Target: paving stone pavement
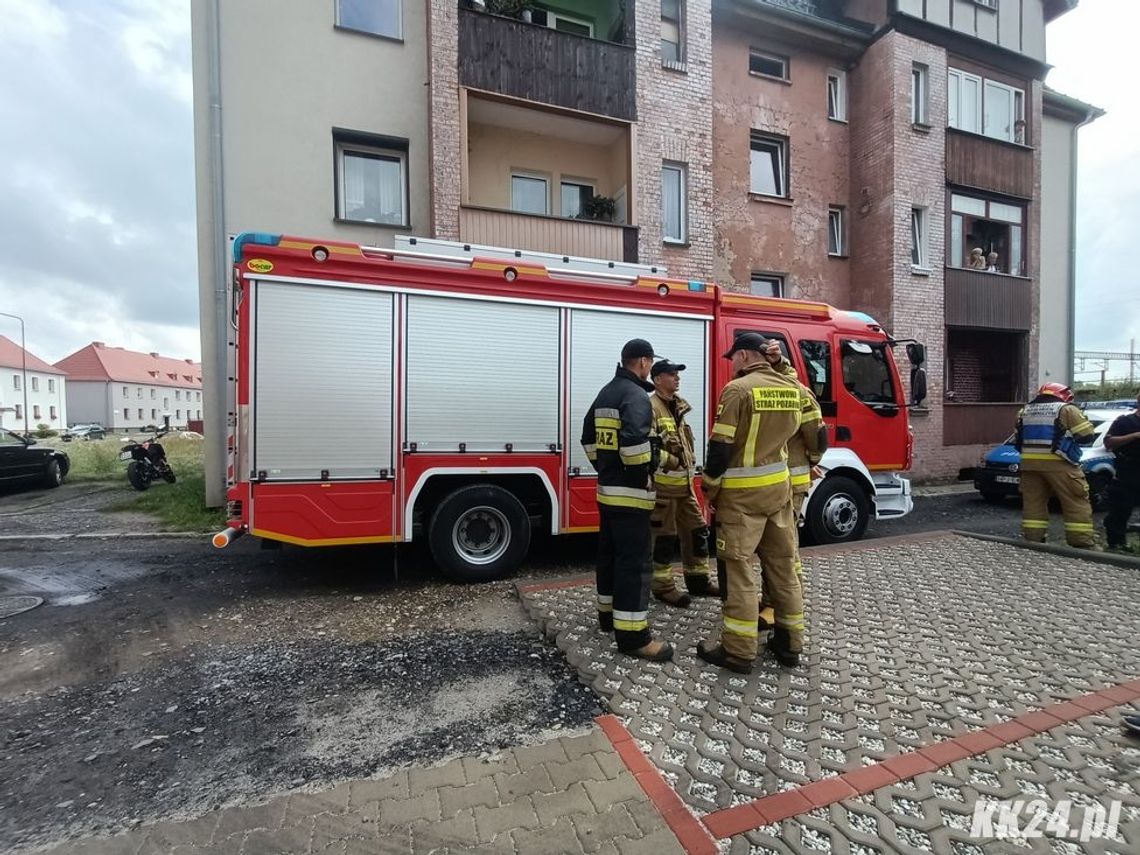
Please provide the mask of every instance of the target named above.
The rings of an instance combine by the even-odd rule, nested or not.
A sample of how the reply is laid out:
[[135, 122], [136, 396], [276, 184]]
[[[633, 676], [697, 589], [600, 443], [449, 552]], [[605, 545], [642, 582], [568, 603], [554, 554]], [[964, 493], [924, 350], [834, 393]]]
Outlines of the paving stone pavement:
[[[666, 780], [698, 815], [709, 814], [1005, 721], [1033, 710], [1140, 676], [1140, 571], [952, 535], [840, 551], [805, 551], [806, 655], [800, 667], [786, 671], [767, 658], [749, 678], [724, 672], [696, 659], [693, 646], [719, 625], [719, 601], [697, 600], [687, 611], [651, 605], [655, 635], [673, 642], [679, 653], [671, 664], [644, 663], [618, 654], [611, 638], [597, 630], [592, 586], [521, 589], [524, 606], [581, 675], [610, 705]], [[725, 840], [721, 848], [734, 853], [880, 853], [1103, 852], [1140, 853], [1140, 741], [1122, 734], [1116, 709], [1096, 714], [849, 800]], [[1073, 823], [1079, 826], [1084, 805], [1121, 803], [1116, 837], [1082, 843], [1054, 836], [1022, 841], [972, 839], [970, 833], [975, 802], [1040, 797], [1052, 811], [1060, 799], [1073, 801]]]
[[380, 853], [512, 853], [527, 854], [598, 853], [605, 855], [683, 855], [683, 850], [600, 728], [583, 735], [562, 738], [485, 757], [464, 757], [436, 767], [406, 769], [386, 778], [351, 781], [321, 792], [300, 791], [274, 798], [265, 804], [222, 809], [189, 821], [159, 823], [113, 837], [70, 842], [49, 850], [54, 855], [276, 855], [282, 853], [373, 855]]

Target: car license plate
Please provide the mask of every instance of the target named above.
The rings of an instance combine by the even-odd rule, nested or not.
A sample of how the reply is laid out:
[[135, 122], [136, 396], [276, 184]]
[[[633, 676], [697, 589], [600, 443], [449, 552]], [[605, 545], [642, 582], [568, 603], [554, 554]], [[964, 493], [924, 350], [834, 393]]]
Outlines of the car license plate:
[[122, 451], [119, 456], [119, 459], [125, 461], [132, 459], [132, 451]]
[[996, 482], [1008, 484], [1019, 484], [1019, 476], [999, 475], [995, 477]]

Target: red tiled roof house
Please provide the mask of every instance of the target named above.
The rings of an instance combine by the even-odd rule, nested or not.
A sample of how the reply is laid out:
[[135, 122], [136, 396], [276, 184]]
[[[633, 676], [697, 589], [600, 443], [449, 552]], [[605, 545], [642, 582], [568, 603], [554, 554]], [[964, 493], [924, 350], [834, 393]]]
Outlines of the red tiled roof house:
[[[29, 352], [25, 353], [17, 343], [0, 334], [0, 428], [21, 432], [35, 429], [40, 423], [56, 430], [66, 427], [65, 371], [51, 365]], [[25, 402], [29, 412], [25, 414]]]

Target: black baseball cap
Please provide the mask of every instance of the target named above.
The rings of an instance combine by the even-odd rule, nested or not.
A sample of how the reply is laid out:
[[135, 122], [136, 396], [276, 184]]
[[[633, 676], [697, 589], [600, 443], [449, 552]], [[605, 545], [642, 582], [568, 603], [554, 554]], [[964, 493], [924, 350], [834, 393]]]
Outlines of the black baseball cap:
[[763, 353], [768, 343], [768, 339], [758, 333], [750, 332], [745, 332], [737, 335], [731, 347], [727, 352], [723, 354], [723, 358], [729, 359], [739, 350], [745, 349]]
[[670, 373], [677, 373], [686, 369], [686, 365], [674, 363], [667, 359], [663, 358], [652, 366], [650, 371], [651, 377], [656, 377], [661, 374]]
[[646, 357], [649, 358], [655, 358], [654, 348], [647, 340], [636, 338], [626, 342], [621, 351], [621, 358], [623, 361]]

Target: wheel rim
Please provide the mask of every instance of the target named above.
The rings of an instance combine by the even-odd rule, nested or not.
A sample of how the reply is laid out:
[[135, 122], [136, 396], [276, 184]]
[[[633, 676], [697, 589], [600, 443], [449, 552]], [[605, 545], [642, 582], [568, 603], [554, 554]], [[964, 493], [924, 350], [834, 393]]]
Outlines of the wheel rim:
[[850, 535], [855, 529], [859, 521], [859, 508], [849, 495], [840, 493], [829, 498], [823, 507], [823, 522], [829, 534], [836, 537], [845, 537]]
[[455, 551], [467, 562], [478, 565], [490, 564], [502, 557], [511, 543], [511, 528], [505, 515], [498, 509], [488, 506], [478, 506], [465, 511], [457, 520], [453, 528], [452, 541]]

